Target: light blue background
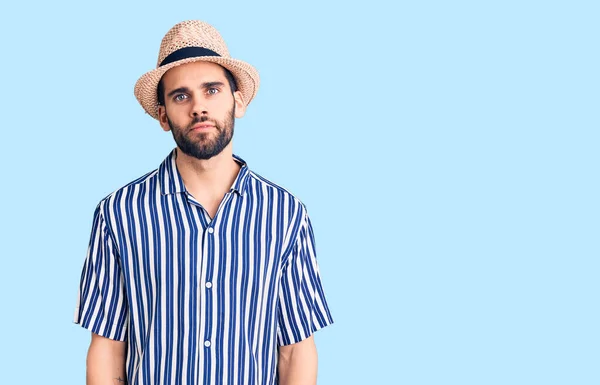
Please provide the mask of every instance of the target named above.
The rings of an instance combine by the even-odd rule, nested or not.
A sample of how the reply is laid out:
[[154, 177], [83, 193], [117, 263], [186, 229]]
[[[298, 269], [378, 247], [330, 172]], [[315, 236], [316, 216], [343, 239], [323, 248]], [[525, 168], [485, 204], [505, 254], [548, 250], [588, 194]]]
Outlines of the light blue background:
[[233, 56], [254, 64], [261, 74], [262, 85], [246, 116], [237, 122], [233, 149], [257, 172], [289, 189], [307, 205], [313, 222], [324, 286], [336, 323], [316, 334], [320, 360], [319, 384], [600, 384], [599, 227], [599, 9], [593, 1], [436, 1], [386, 2], [373, 0], [358, 2], [303, 1], [299, 2], [41, 2], [21, 1], [3, 5], [0, 13], [1, 85], [1, 254], [0, 277], [1, 383], [83, 384], [89, 333], [71, 323], [94, 207], [106, 194], [156, 167], [175, 144], [153, 119], [145, 115], [132, 94], [136, 79], [154, 67], [161, 37], [175, 22], [199, 17], [221, 31]]

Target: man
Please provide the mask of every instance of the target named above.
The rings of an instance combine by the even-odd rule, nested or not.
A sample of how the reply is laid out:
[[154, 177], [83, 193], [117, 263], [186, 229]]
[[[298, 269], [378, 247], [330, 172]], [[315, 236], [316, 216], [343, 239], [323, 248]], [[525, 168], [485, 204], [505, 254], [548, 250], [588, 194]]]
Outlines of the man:
[[251, 65], [230, 57], [223, 39], [213, 27], [200, 21], [187, 21], [175, 25], [162, 39], [157, 68], [143, 75], [135, 85], [135, 95], [147, 113], [158, 120], [163, 130], [172, 132], [177, 146], [157, 169], [119, 189], [101, 201], [95, 211], [90, 243], [82, 274], [75, 322], [92, 331], [92, 338], [87, 359], [87, 384], [316, 384], [317, 356], [312, 334], [333, 322], [323, 292], [315, 253], [313, 231], [305, 206], [286, 190], [250, 171], [246, 163], [231, 152], [235, 118], [241, 118], [258, 89], [259, 75]]

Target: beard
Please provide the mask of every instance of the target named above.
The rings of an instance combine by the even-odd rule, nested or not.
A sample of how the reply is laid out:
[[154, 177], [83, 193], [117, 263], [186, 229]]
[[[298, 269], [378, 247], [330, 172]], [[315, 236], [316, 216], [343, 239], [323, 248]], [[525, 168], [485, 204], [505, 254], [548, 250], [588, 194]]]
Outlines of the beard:
[[[215, 120], [211, 120], [208, 116], [195, 117], [187, 127], [183, 128], [174, 124], [167, 116], [168, 123], [178, 148], [187, 155], [202, 160], [207, 160], [221, 153], [226, 146], [230, 143], [233, 136], [234, 128], [235, 104], [230, 111], [225, 114], [225, 119], [220, 122]], [[216, 137], [212, 138], [215, 134], [212, 132], [201, 132], [197, 133], [190, 130], [196, 124], [200, 123], [210, 121], [215, 125]]]

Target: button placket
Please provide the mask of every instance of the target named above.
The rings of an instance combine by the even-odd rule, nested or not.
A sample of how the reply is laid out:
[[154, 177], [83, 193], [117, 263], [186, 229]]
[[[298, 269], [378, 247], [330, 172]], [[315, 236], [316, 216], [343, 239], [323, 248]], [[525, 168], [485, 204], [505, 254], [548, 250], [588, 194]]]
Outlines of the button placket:
[[[206, 232], [209, 234], [214, 234], [214, 228], [211, 226], [207, 228]], [[204, 288], [210, 289], [212, 286], [212, 282], [208, 281], [206, 281], [204, 285], [206, 287]], [[209, 240], [205, 238], [204, 242], [209, 242]], [[207, 279], [209, 278], [207, 277], [206, 277]]]
[[[201, 268], [198, 278], [198, 286], [199, 290], [198, 295], [198, 330], [198, 342], [196, 346], [198, 350], [197, 363], [200, 369], [199, 360], [205, 360], [205, 354], [208, 354], [211, 344], [210, 340], [211, 330], [207, 329], [206, 317], [210, 312], [207, 303], [207, 296], [212, 295], [210, 291], [202, 288], [210, 278], [208, 271], [208, 265], [213, 256], [209, 254], [210, 246], [213, 241], [214, 228], [212, 227], [211, 220], [202, 208], [201, 213], [203, 217], [200, 222], [204, 229], [199, 237], [200, 245], [200, 249], [202, 253], [200, 266]], [[201, 374], [197, 373], [198, 377]]]

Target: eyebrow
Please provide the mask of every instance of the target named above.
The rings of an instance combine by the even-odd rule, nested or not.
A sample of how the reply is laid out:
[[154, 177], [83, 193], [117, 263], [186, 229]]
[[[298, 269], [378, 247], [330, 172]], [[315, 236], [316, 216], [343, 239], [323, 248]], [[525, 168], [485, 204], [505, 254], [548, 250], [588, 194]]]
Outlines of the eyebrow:
[[223, 82], [217, 81], [213, 81], [215, 82], [208, 82], [202, 83], [201, 88], [205, 88], [203, 89], [214, 87], [224, 87], [225, 84]]
[[[218, 81], [214, 81], [212, 82], [205, 82], [201, 84], [201, 88], [204, 89], [215, 87], [224, 87], [225, 83]], [[190, 89], [187, 87], [180, 87], [170, 91], [167, 95], [167, 97], [171, 97], [176, 94], [179, 93], [189, 93]]]
[[173, 90], [167, 94], [167, 97], [170, 97], [174, 95], [174, 94], [181, 93], [189, 93], [189, 88], [185, 87], [180, 87], [178, 88]]

